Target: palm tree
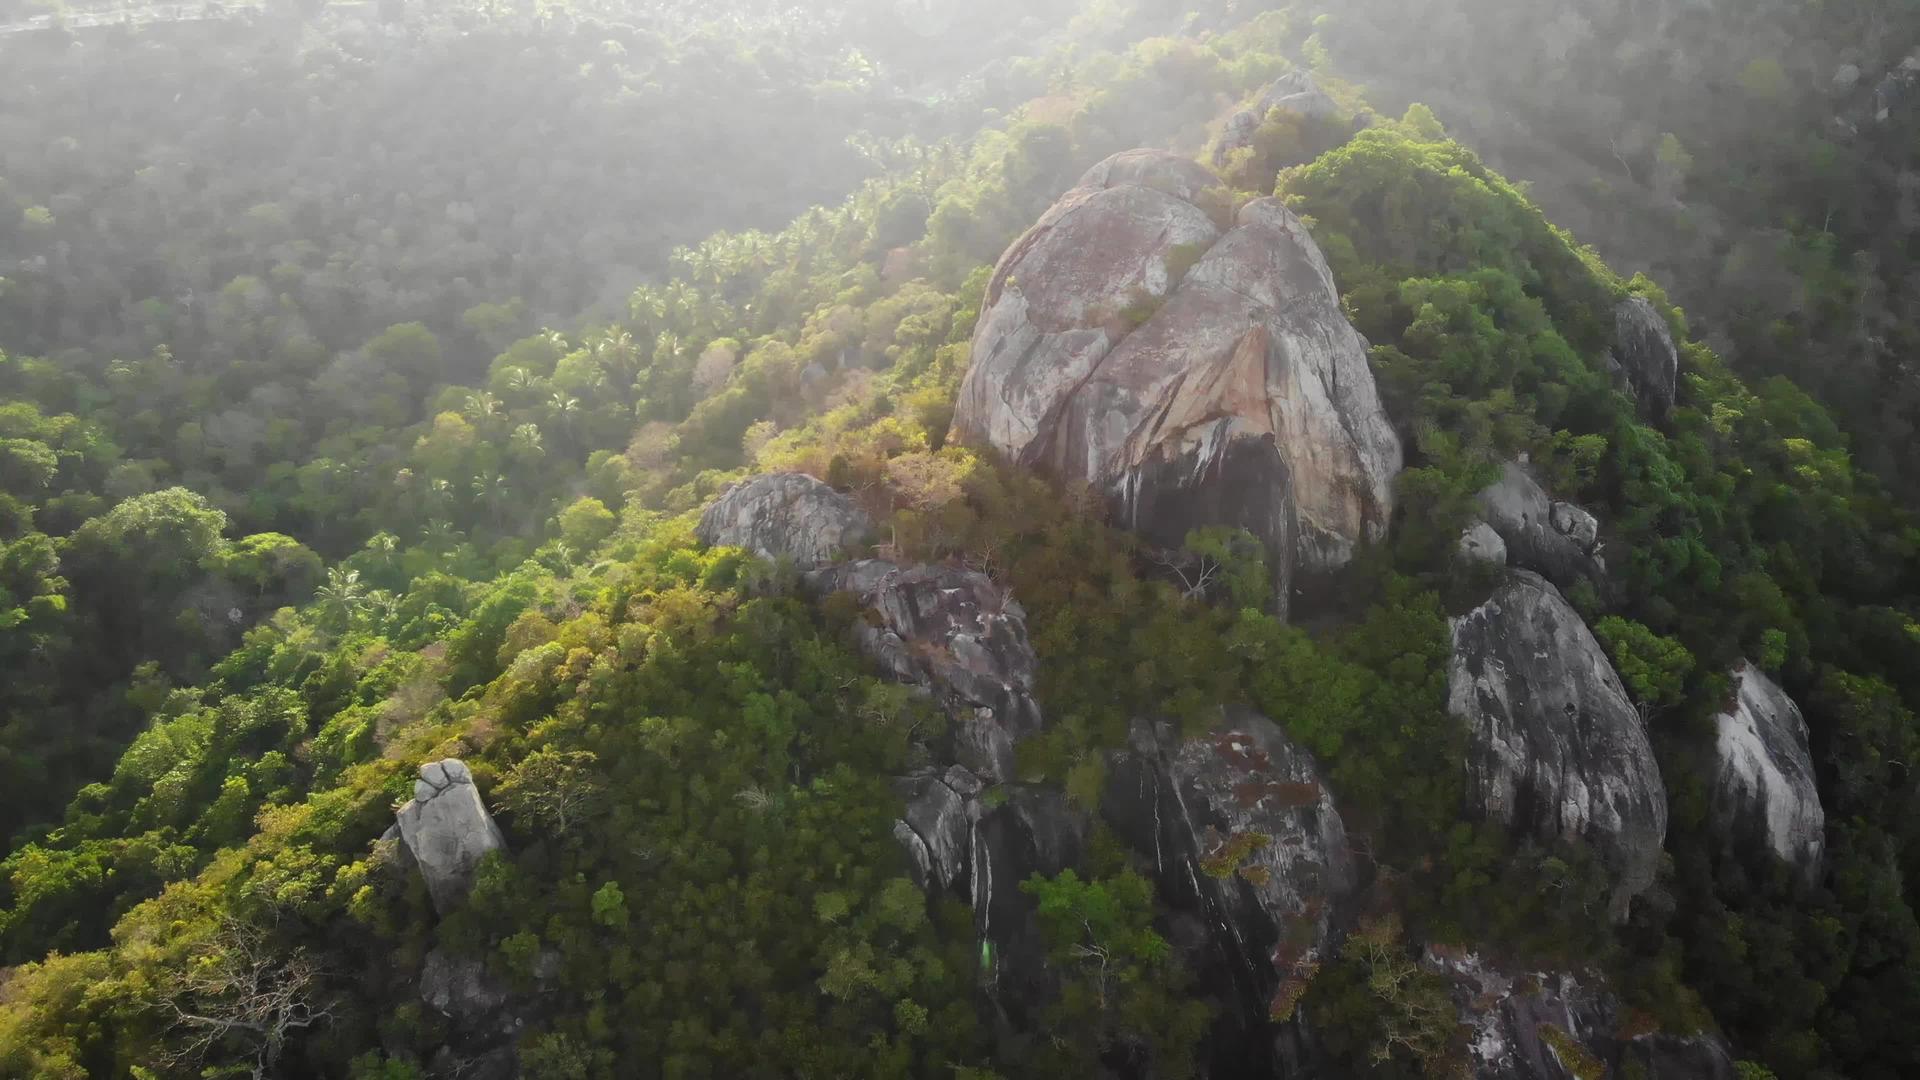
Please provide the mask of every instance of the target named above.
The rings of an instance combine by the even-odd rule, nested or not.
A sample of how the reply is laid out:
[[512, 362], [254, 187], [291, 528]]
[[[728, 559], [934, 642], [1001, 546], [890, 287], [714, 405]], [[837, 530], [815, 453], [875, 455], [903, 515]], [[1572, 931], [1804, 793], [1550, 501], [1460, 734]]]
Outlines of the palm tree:
[[515, 367], [507, 373], [505, 385], [508, 390], [519, 396], [531, 396], [537, 393], [543, 381], [528, 369], [523, 367]]
[[469, 417], [475, 420], [491, 419], [500, 415], [501, 405], [499, 399], [489, 392], [480, 391], [470, 395], [467, 400], [466, 411]]
[[361, 584], [359, 571], [336, 566], [329, 569], [327, 582], [317, 590], [315, 600], [325, 624], [334, 627], [350, 626], [357, 615], [364, 609], [366, 602], [366, 587]]

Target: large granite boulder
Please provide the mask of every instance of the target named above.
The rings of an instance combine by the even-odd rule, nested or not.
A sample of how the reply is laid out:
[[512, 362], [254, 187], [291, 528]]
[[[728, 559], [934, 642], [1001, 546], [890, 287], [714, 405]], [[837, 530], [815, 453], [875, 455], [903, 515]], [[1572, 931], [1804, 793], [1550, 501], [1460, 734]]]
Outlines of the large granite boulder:
[[1500, 970], [1473, 951], [1428, 947], [1422, 964], [1447, 979], [1466, 1037], [1468, 1074], [1476, 1080], [1590, 1080], [1597, 1076], [1638, 1076], [1650, 1080], [1734, 1080], [1734, 1062], [1725, 1042], [1714, 1035], [1623, 1034], [1625, 1011], [1616, 997], [1597, 976], [1557, 972], [1512, 973]]
[[1734, 673], [1736, 699], [1717, 717], [1716, 768], [1712, 789], [1711, 813], [1714, 823], [1728, 842], [1741, 849], [1769, 851], [1809, 879], [1818, 876], [1824, 850], [1824, 813], [1817, 788], [1808, 742], [1808, 729], [1800, 710], [1781, 688], [1750, 662], [1744, 661]]
[[881, 560], [869, 560], [808, 574], [807, 586], [820, 592], [847, 591], [860, 598], [868, 617], [856, 623], [857, 644], [865, 654], [897, 681], [922, 687], [942, 704], [951, 721], [946, 759], [959, 762], [990, 783], [1013, 779], [1015, 743], [1040, 730], [1042, 713], [1034, 697], [1035, 658], [1027, 636], [1024, 609], [983, 574], [947, 566], [901, 566]]
[[845, 551], [856, 550], [871, 539], [875, 526], [870, 516], [849, 498], [811, 476], [798, 473], [761, 474], [732, 486], [704, 511], [697, 527], [697, 536], [706, 545], [741, 547], [769, 560], [787, 559], [802, 570], [829, 564]]
[[1233, 151], [1251, 145], [1256, 131], [1274, 110], [1307, 120], [1338, 121], [1339, 109], [1335, 102], [1316, 85], [1310, 76], [1303, 72], [1291, 72], [1280, 77], [1265, 87], [1251, 105], [1234, 113], [1225, 122], [1213, 152], [1213, 162], [1216, 167], [1223, 166]]
[[1169, 723], [1135, 722], [1126, 751], [1110, 755], [1102, 813], [1119, 837], [1151, 859], [1163, 899], [1209, 931], [1208, 949], [1192, 959], [1205, 985], [1221, 990], [1231, 1006], [1212, 1042], [1232, 1045], [1231, 1056], [1243, 1065], [1272, 1056], [1274, 1032], [1268, 1017], [1288, 1014], [1331, 950], [1334, 908], [1353, 891], [1356, 875], [1344, 825], [1310, 755], [1290, 742], [1274, 722], [1248, 708], [1225, 709], [1221, 728], [1206, 737], [1183, 740]]
[[505, 847], [504, 838], [474, 786], [469, 768], [459, 759], [450, 758], [421, 765], [413, 799], [397, 812], [398, 835], [409, 857], [423, 876], [436, 910], [443, 914], [458, 906], [470, 891], [477, 866], [486, 854]]
[[1489, 600], [1452, 624], [1453, 652], [1449, 674], [1449, 710], [1467, 725], [1470, 736], [1468, 767], [1469, 806], [1475, 812], [1541, 839], [1585, 840], [1599, 851], [1614, 873], [1613, 914], [1624, 918], [1629, 899], [1653, 883], [1668, 822], [1665, 788], [1640, 718], [1598, 642], [1552, 583], [1526, 571], [1511, 571]]
[[1677, 390], [1679, 354], [1668, 324], [1651, 302], [1642, 297], [1634, 296], [1622, 301], [1615, 308], [1615, 339], [1612, 355], [1646, 414], [1654, 420], [1664, 419], [1673, 407]]
[[1510, 462], [1504, 465], [1501, 478], [1478, 494], [1477, 501], [1486, 524], [1504, 542], [1505, 558], [1516, 566], [1540, 573], [1563, 589], [1585, 581], [1604, 591], [1606, 572], [1598, 534], [1598, 522], [1591, 514], [1571, 503], [1552, 499], [1524, 466]]
[[1213, 175], [1192, 161], [1153, 151], [1132, 151], [1097, 165], [1002, 256], [988, 286], [951, 434], [962, 444], [990, 448], [1068, 482], [1085, 482], [1107, 495], [1117, 519], [1160, 546], [1178, 546], [1192, 528], [1216, 524], [1246, 528], [1265, 543], [1275, 578], [1275, 608], [1284, 612], [1295, 566], [1311, 572], [1346, 563], [1355, 545], [1382, 536], [1391, 512], [1392, 482], [1402, 466], [1402, 449], [1379, 401], [1362, 338], [1344, 318], [1327, 262], [1299, 219], [1274, 198], [1255, 200], [1226, 222]]

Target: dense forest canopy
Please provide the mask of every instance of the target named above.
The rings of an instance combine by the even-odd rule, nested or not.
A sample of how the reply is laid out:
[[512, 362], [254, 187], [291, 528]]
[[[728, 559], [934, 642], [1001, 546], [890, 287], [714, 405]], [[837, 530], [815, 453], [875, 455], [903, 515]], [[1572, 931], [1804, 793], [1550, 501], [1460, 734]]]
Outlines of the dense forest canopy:
[[[0, 1075], [29, 1077], [1204, 1076], [1896, 1078], [1920, 1073], [1920, 720], [1920, 528], [1913, 256], [1920, 10], [1911, 4], [1077, 2], [315, 3], [0, 5], [0, 965]], [[996, 440], [1027, 394], [1103, 389], [1042, 413], [1060, 432], [1212, 349], [1223, 366], [1174, 379], [1148, 430], [1219, 422], [1193, 467], [1137, 468], [1117, 495], [1060, 464], [1095, 459], [1101, 423], [1016, 454]], [[1337, 450], [1290, 450], [1318, 407], [1347, 440], [1372, 413], [1393, 459], [1385, 495], [1323, 481]], [[453, 892], [420, 823], [460, 802], [473, 825]], [[1560, 763], [1507, 799], [1488, 794], [1503, 757], [1551, 751]], [[972, 396], [980, 343], [1025, 349], [1012, 379]], [[755, 510], [753, 478], [797, 473], [802, 510]], [[1077, 249], [1131, 244], [1141, 264], [1066, 271]], [[771, 528], [839, 549], [812, 560], [755, 548]], [[1651, 844], [1623, 855], [1605, 814], [1658, 822]], [[1297, 374], [1344, 348], [1366, 390]], [[1651, 807], [1592, 779], [1619, 753]], [[1295, 547], [1354, 504], [1350, 543]], [[1478, 725], [1500, 709], [1521, 720], [1495, 753]]]

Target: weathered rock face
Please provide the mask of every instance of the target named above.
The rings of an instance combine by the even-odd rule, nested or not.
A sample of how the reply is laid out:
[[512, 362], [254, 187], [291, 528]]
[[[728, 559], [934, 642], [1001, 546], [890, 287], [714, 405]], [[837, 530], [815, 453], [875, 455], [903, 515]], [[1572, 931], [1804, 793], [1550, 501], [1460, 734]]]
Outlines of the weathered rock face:
[[951, 758], [990, 782], [1012, 779], [1014, 743], [1040, 730], [1041, 714], [1033, 695], [1036, 661], [1027, 637], [1024, 609], [982, 574], [941, 566], [902, 567], [880, 560], [868, 560], [808, 575], [808, 586], [821, 592], [846, 590], [861, 598], [871, 617], [855, 628], [861, 650], [896, 680], [924, 687], [940, 701], [951, 718]]
[[1620, 1038], [1622, 1010], [1618, 1000], [1598, 979], [1559, 972], [1514, 975], [1494, 969], [1476, 954], [1429, 948], [1422, 963], [1449, 979], [1462, 1024], [1468, 1029], [1469, 1066], [1474, 1080], [1584, 1080], [1568, 1056], [1584, 1054], [1608, 1076], [1643, 1075], [1651, 1080], [1733, 1080], [1733, 1060], [1724, 1042], [1712, 1035], [1676, 1036], [1654, 1034]]
[[1798, 707], [1781, 688], [1748, 661], [1735, 670], [1736, 699], [1718, 718], [1717, 763], [1711, 807], [1714, 823], [1730, 843], [1740, 846], [1767, 849], [1808, 878], [1817, 877], [1824, 850], [1824, 812], [1816, 785], [1808, 743], [1808, 728]]
[[505, 847], [504, 837], [483, 803], [466, 764], [453, 758], [421, 765], [413, 799], [396, 814], [400, 839], [424, 878], [436, 910], [444, 914], [463, 902], [472, 885], [474, 872], [483, 855]]
[[1647, 299], [1631, 296], [1615, 307], [1615, 339], [1613, 357], [1620, 366], [1643, 409], [1653, 419], [1664, 419], [1673, 408], [1678, 382], [1678, 351], [1666, 321]]
[[1305, 73], [1293, 72], [1282, 76], [1264, 88], [1254, 103], [1230, 116], [1223, 126], [1221, 137], [1215, 147], [1213, 159], [1215, 166], [1222, 166], [1233, 151], [1251, 145], [1254, 134], [1273, 110], [1312, 120], [1333, 120], [1338, 118], [1338, 106]]
[[1449, 710], [1469, 725], [1469, 808], [1539, 838], [1585, 839], [1605, 857], [1615, 875], [1614, 914], [1623, 918], [1628, 900], [1653, 882], [1668, 821], [1665, 789], [1642, 724], [1602, 649], [1579, 616], [1552, 585], [1533, 573], [1513, 571], [1485, 604], [1453, 622], [1453, 655], [1449, 675]]
[[704, 511], [696, 531], [700, 540], [708, 545], [742, 547], [766, 559], [788, 559], [803, 570], [828, 564], [845, 551], [857, 549], [870, 539], [875, 529], [871, 517], [845, 496], [813, 477], [797, 473], [758, 475], [733, 486]]
[[894, 834], [914, 866], [916, 883], [927, 892], [941, 892], [965, 886], [968, 881], [973, 827], [979, 815], [978, 796], [983, 787], [978, 779], [963, 766], [953, 765], [943, 771], [929, 770], [896, 780], [895, 788], [906, 801], [904, 817], [895, 823]]
[[[1292, 744], [1273, 721], [1247, 708], [1227, 708], [1221, 729], [1205, 737], [1183, 741], [1169, 723], [1135, 722], [1127, 751], [1110, 755], [1102, 813], [1123, 840], [1152, 859], [1163, 898], [1210, 930], [1209, 955], [1195, 958], [1199, 967], [1219, 974], [1202, 982], [1232, 990], [1237, 1015], [1228, 1019], [1241, 1033], [1268, 1032], [1266, 1021], [1276, 1000], [1302, 990], [1328, 952], [1334, 906], [1355, 887], [1355, 871], [1343, 823], [1310, 755]], [[1233, 1048], [1236, 1058], [1272, 1052], [1256, 1041]]]
[[1274, 198], [1250, 202], [1225, 229], [1206, 206], [1215, 177], [1191, 161], [1156, 152], [1132, 151], [1097, 165], [1001, 258], [989, 285], [952, 434], [968, 445], [992, 447], [1023, 464], [1106, 491], [1120, 520], [1160, 545], [1176, 545], [1192, 527], [1221, 524], [1247, 527], [1266, 544], [1279, 587], [1294, 564], [1314, 572], [1344, 564], [1356, 544], [1382, 535], [1391, 510], [1391, 483], [1403, 463], [1400, 445], [1380, 405], [1361, 336], [1344, 320], [1327, 263], [1299, 220]]
[[1052, 876], [1080, 863], [1085, 851], [1089, 823], [1085, 815], [1070, 807], [1061, 791], [1010, 784], [1000, 789], [1005, 799], [992, 808], [982, 808], [972, 834], [970, 894], [977, 936], [985, 945], [990, 994], [1017, 1028], [1024, 1028], [1038, 1006], [1052, 995], [1053, 978], [1046, 965], [1046, 948], [1037, 917], [1037, 900], [1019, 888], [1032, 875]]
[[1504, 541], [1506, 558], [1517, 566], [1540, 573], [1560, 587], [1569, 588], [1584, 580], [1604, 590], [1606, 569], [1598, 540], [1598, 524], [1591, 514], [1570, 503], [1553, 500], [1522, 466], [1508, 462], [1499, 481], [1480, 492], [1477, 499], [1487, 525]]

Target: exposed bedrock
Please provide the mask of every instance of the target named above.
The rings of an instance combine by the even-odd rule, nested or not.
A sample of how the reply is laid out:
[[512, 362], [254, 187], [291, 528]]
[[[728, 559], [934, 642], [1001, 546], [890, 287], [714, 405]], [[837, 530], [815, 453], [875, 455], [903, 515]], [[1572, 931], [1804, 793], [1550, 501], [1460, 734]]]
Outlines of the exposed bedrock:
[[1403, 453], [1376, 393], [1363, 339], [1344, 318], [1326, 260], [1298, 218], [1275, 199], [1256, 199], [1227, 221], [1225, 197], [1211, 173], [1190, 160], [1154, 151], [1130, 151], [1098, 164], [1003, 255], [990, 281], [955, 415], [953, 436], [1070, 482], [1086, 482], [1109, 496], [1117, 520], [1162, 545], [1176, 544], [1193, 528], [1211, 525], [1245, 526], [1265, 543], [1275, 575], [1275, 607], [1284, 610], [1293, 571], [1318, 572], [1344, 565], [1356, 545], [1384, 533]]

